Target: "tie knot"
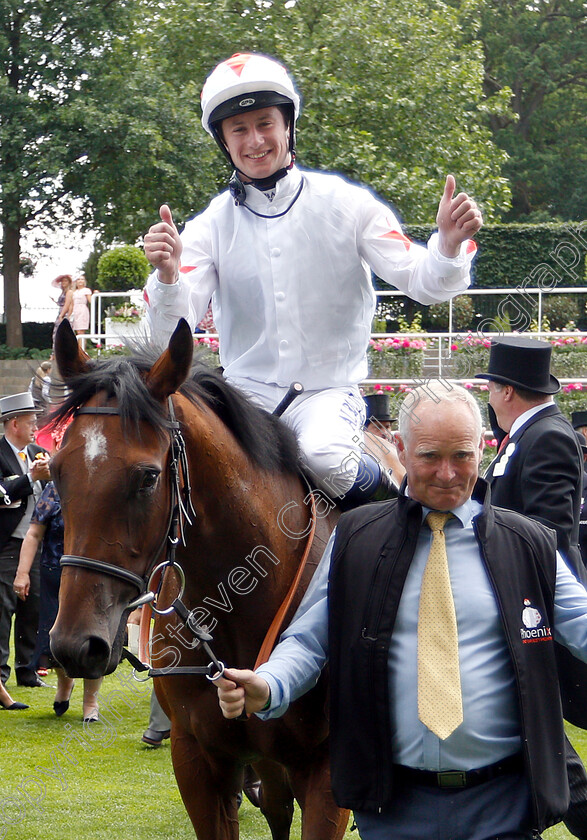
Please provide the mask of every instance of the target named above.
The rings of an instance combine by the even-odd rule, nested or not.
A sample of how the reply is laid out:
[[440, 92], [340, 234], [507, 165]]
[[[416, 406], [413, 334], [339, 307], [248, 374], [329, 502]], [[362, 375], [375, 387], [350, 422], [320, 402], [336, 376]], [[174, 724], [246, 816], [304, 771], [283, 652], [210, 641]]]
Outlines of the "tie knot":
[[426, 521], [429, 527], [433, 531], [443, 531], [445, 525], [448, 519], [452, 517], [452, 513], [448, 512], [445, 513], [441, 512], [429, 512], [426, 517]]
[[18, 455], [21, 460], [26, 461], [27, 459], [27, 455], [25, 451], [20, 451], [19, 450]]

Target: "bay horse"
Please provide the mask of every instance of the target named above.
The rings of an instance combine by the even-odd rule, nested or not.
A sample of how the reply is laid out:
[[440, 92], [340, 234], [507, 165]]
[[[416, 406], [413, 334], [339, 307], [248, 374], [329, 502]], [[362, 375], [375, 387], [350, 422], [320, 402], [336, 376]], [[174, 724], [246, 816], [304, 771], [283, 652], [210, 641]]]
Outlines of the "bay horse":
[[[288, 591], [306, 545], [310, 518], [308, 489], [302, 477], [296, 439], [282, 421], [255, 406], [218, 373], [192, 360], [193, 341], [188, 323], [181, 320], [162, 354], [144, 347], [133, 356], [91, 361], [79, 346], [67, 320], [60, 325], [55, 342], [56, 361], [71, 394], [57, 412], [57, 420], [72, 419], [51, 467], [60, 497], [66, 530], [58, 615], [50, 635], [53, 654], [70, 676], [93, 678], [113, 672], [120, 660], [129, 605], [167, 549], [173, 490], [171, 452], [175, 419], [185, 447], [185, 474], [181, 475], [182, 492], [190, 488], [194, 515], [185, 523], [184, 544], [176, 538], [176, 560], [185, 573], [184, 601], [194, 624], [207, 626], [216, 656], [232, 667], [251, 668], [273, 618]], [[155, 617], [151, 660], [167, 674], [154, 679], [156, 695], [171, 721], [171, 748], [174, 773], [186, 808], [199, 840], [236, 840], [238, 834], [237, 796], [242, 787], [243, 767], [252, 763], [261, 781], [261, 808], [275, 840], [289, 839], [294, 797], [301, 807], [303, 840], [341, 840], [349, 813], [337, 807], [331, 794], [328, 758], [327, 685], [324, 677], [279, 720], [225, 720], [221, 714], [214, 685], [203, 676], [182, 673], [182, 668], [206, 665], [209, 659], [175, 612]], [[333, 513], [315, 518], [315, 534], [304, 579], [321, 556], [333, 524]], [[178, 586], [176, 571], [167, 568], [156, 603], [173, 604]]]

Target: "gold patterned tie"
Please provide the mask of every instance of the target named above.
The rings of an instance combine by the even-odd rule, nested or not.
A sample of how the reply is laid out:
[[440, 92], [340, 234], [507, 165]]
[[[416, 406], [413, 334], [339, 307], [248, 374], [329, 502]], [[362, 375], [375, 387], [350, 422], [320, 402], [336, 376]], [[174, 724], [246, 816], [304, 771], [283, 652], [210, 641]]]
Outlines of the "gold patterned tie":
[[443, 741], [463, 722], [463, 714], [458, 649], [458, 640], [456, 616], [450, 581], [443, 527], [452, 514], [431, 512], [425, 517], [433, 535], [427, 564], [424, 571], [421, 588], [418, 621], [418, 718]]

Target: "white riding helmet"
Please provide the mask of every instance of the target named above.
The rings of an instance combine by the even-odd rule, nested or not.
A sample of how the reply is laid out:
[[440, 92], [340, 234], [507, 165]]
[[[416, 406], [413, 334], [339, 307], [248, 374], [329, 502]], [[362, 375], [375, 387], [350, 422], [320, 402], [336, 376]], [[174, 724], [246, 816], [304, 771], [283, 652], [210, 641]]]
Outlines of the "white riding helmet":
[[201, 93], [202, 121], [203, 128], [216, 139], [215, 124], [228, 117], [244, 111], [250, 111], [274, 105], [288, 105], [293, 107], [293, 120], [292, 129], [299, 114], [300, 98], [296, 91], [292, 80], [283, 66], [273, 59], [259, 53], [237, 54], [216, 66], [207, 78]]

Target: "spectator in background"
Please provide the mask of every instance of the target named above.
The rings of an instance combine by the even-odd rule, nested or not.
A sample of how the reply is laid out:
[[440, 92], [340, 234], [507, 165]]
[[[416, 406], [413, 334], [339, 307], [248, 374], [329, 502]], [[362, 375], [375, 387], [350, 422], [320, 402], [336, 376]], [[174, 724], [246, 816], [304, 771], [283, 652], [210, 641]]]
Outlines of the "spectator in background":
[[6, 710], [24, 710], [30, 707], [22, 702], [14, 701], [8, 692], [2, 682], [0, 682], [0, 708]]
[[72, 292], [73, 304], [71, 319], [72, 327], [77, 335], [87, 333], [89, 327], [90, 319], [89, 305], [91, 300], [92, 292], [87, 286], [85, 276], [82, 275], [76, 279]]
[[582, 410], [571, 413], [571, 424], [574, 430], [580, 434], [585, 438], [585, 442], [587, 442], [587, 411]]
[[[477, 378], [488, 379], [489, 404], [493, 410], [499, 427], [507, 435], [501, 440], [499, 452], [486, 473], [493, 504], [524, 514], [545, 524], [556, 532], [558, 550], [576, 576], [585, 586], [587, 575], [578, 546], [583, 477], [583, 456], [573, 429], [554, 401], [554, 396], [560, 389], [560, 383], [550, 372], [552, 348], [550, 343], [520, 336], [502, 336], [492, 341], [487, 372], [477, 374]], [[587, 666], [574, 660], [565, 648], [556, 645], [565, 719], [583, 728], [587, 726]], [[564, 821], [570, 832], [581, 838], [587, 838], [587, 773], [569, 741], [565, 739], [568, 777], [571, 791], [571, 804]]]
[[[49, 632], [57, 617], [61, 571], [60, 560], [63, 552], [64, 527], [60, 501], [54, 484], [51, 480], [45, 487], [35, 507], [30, 525], [22, 543], [18, 566], [14, 581], [14, 589], [21, 601], [25, 602], [30, 592], [30, 573], [37, 553], [41, 548], [40, 567], [40, 604], [37, 642], [33, 659], [35, 668], [42, 657], [47, 657], [57, 676], [57, 690], [53, 705], [55, 713], [60, 718], [68, 709], [74, 682], [51, 656]], [[98, 705], [97, 696], [103, 678], [89, 680], [84, 678], [83, 713], [84, 722], [98, 721]]]
[[54, 341], [56, 329], [64, 318], [70, 318], [73, 308], [73, 288], [72, 290], [73, 280], [70, 274], [59, 275], [59, 276], [52, 281], [52, 286], [61, 289], [61, 293], [56, 302], [59, 308], [59, 311], [53, 329], [53, 343]]
[[389, 401], [389, 395], [382, 393], [377, 393], [363, 397], [366, 408], [366, 421], [364, 429], [364, 447], [366, 452], [377, 460], [391, 475], [392, 482], [398, 490], [406, 471], [399, 460], [391, 429], [393, 421], [390, 414]]
[[41, 363], [33, 376], [29, 385], [29, 391], [32, 396], [38, 416], [41, 416], [47, 412], [50, 402], [51, 371], [52, 367], [52, 362], [47, 360]]
[[0, 511], [0, 666], [2, 682], [6, 682], [10, 674], [9, 658], [12, 621], [14, 616], [14, 647], [17, 684], [32, 687], [44, 685], [34, 669], [32, 661], [36, 643], [39, 608], [39, 570], [38, 563], [33, 567], [29, 599], [24, 603], [18, 599], [13, 587], [22, 541], [28, 529], [36, 499], [41, 495], [44, 482], [50, 480], [48, 452], [34, 443], [37, 426], [34, 402], [29, 391], [0, 399], [0, 419], [4, 424], [4, 434], [0, 439], [0, 480], [12, 503]]

